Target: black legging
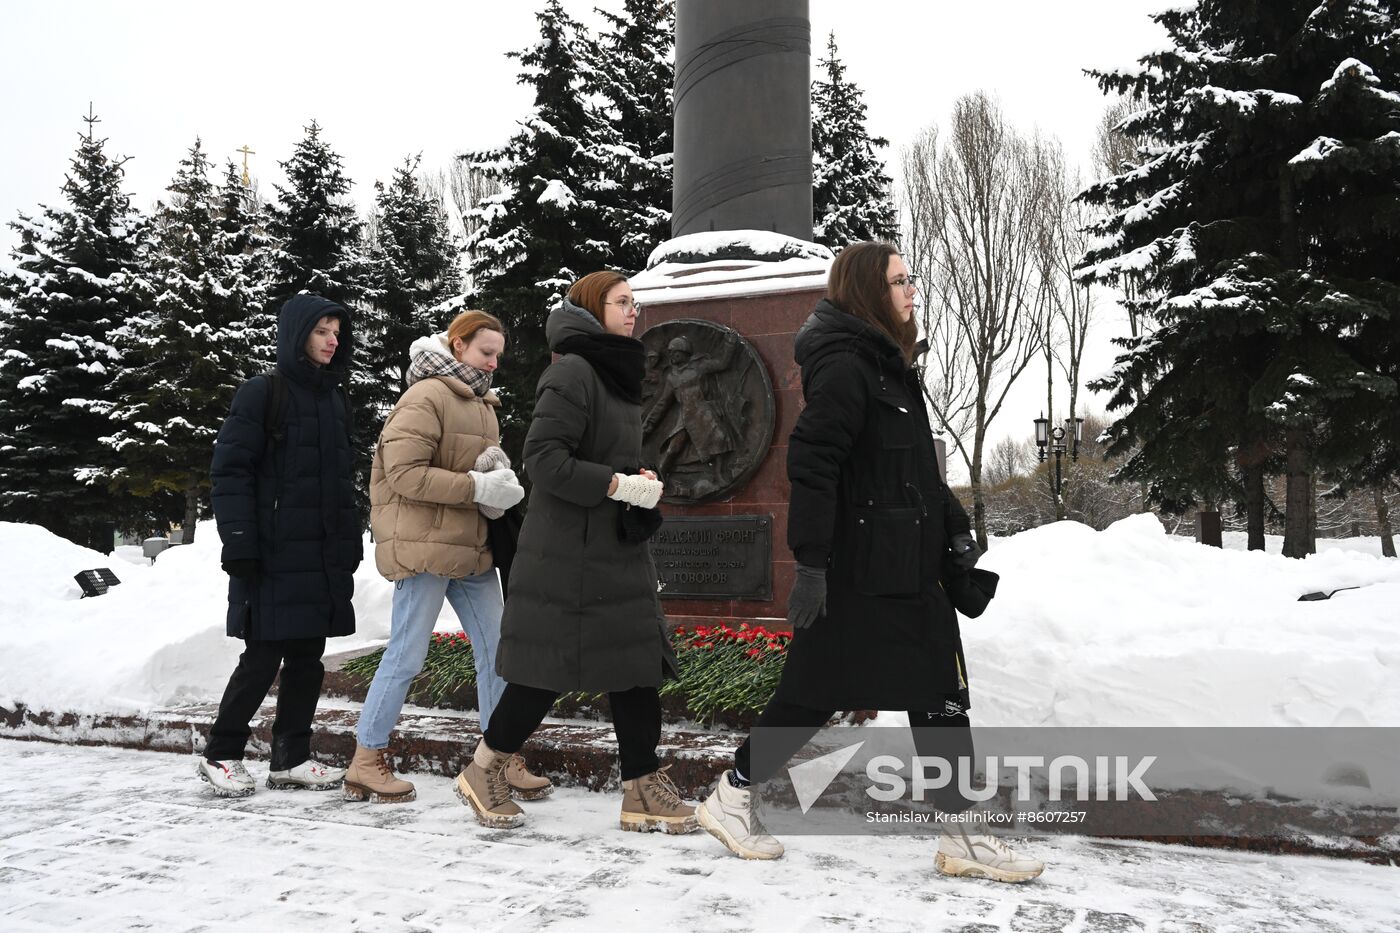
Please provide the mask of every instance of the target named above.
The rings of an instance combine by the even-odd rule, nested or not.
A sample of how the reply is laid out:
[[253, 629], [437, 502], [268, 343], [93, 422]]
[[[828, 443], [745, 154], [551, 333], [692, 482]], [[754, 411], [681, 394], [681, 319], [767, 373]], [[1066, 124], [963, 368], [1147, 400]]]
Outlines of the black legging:
[[[761, 713], [753, 728], [782, 729], [766, 737], [761, 760], [755, 763], [751, 751], [751, 736], [737, 749], [734, 758], [737, 771], [753, 784], [759, 784], [774, 777], [780, 768], [808, 742], [834, 714], [834, 710], [818, 710], [772, 699]], [[959, 757], [971, 760], [973, 747], [969, 717], [965, 711], [948, 714], [907, 711], [915, 747], [919, 756], [943, 758], [956, 766]], [[933, 792], [934, 803], [939, 810], [950, 813], [963, 812], [975, 803], [961, 797], [955, 780]]]
[[[655, 772], [660, 764], [655, 751], [661, 737], [661, 705], [656, 687], [636, 687], [625, 691], [608, 693], [619, 750], [621, 780], [628, 781]], [[544, 689], [508, 683], [490, 718], [490, 725], [483, 737], [489, 747], [495, 751], [510, 754], [517, 752], [538, 727], [561, 694]]]

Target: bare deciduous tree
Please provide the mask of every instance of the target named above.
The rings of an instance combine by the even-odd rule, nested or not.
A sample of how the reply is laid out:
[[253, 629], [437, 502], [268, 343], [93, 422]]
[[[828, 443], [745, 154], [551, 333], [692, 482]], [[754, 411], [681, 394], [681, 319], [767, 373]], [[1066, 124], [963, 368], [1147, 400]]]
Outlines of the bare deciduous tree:
[[[472, 236], [482, 224], [481, 205], [486, 198], [500, 193], [501, 187], [499, 181], [488, 176], [480, 166], [474, 166], [469, 159], [460, 154], [449, 163], [443, 184], [445, 189], [444, 204], [450, 205], [448, 213], [453, 222], [454, 230], [465, 244], [472, 242]], [[469, 272], [469, 254], [463, 264], [463, 282], [467, 290], [471, 291], [475, 287]]]
[[992, 447], [984, 465], [983, 476], [983, 484], [991, 489], [1023, 476], [1033, 464], [1034, 456], [1029, 450], [1026, 442], [1018, 441], [1015, 437], [1007, 436]]
[[1069, 390], [1068, 416], [1077, 416], [1082, 362], [1088, 333], [1094, 317], [1095, 299], [1089, 284], [1076, 281], [1073, 274], [1089, 244], [1090, 208], [1075, 198], [1084, 185], [1080, 173], [1066, 164], [1062, 149], [1056, 141], [1045, 145], [1048, 192], [1045, 201], [1046, 214], [1041, 229], [1040, 249], [1044, 287], [1052, 316], [1064, 341], [1064, 350], [1059, 359]]
[[[966, 465], [971, 482], [974, 528], [984, 547], [987, 539], [982, 467], [988, 428], [1002, 408], [1011, 386], [1040, 350], [1041, 334], [1036, 317], [1038, 220], [1047, 188], [1044, 146], [1009, 127], [995, 99], [977, 91], [956, 101], [946, 143], [932, 130], [905, 153], [906, 216], [911, 219], [907, 242], [917, 268], [926, 269], [924, 322], [930, 339], [931, 405]], [[921, 176], [909, 178], [911, 168]]]
[[936, 246], [940, 221], [935, 210], [935, 199], [931, 185], [937, 171], [938, 154], [938, 130], [929, 126], [901, 151], [901, 222], [905, 262], [920, 281], [919, 306], [920, 325], [930, 348], [926, 363], [925, 394], [940, 423], [940, 427], [955, 448], [970, 433], [975, 412], [976, 383], [972, 368], [972, 355], [966, 350], [966, 333], [953, 316], [944, 312], [942, 304], [929, 298], [930, 284], [934, 280], [938, 253]]

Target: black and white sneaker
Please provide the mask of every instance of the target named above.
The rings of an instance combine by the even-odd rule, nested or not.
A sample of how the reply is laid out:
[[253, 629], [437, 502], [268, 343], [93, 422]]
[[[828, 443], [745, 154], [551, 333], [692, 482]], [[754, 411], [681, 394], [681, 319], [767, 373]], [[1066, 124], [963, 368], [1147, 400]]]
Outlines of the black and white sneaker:
[[198, 755], [195, 772], [200, 779], [211, 785], [216, 797], [244, 797], [255, 793], [255, 783], [241, 760], [210, 761]]
[[328, 790], [342, 786], [347, 769], [328, 766], [311, 759], [309, 759], [290, 769], [270, 772], [266, 782], [268, 787], [278, 789], [297, 789]]

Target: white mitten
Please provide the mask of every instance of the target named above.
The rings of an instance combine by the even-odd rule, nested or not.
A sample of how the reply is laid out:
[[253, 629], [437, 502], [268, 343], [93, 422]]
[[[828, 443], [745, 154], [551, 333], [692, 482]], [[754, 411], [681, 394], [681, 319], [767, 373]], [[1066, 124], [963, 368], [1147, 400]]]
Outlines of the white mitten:
[[474, 483], [474, 500], [479, 508], [486, 507], [502, 510], [508, 509], [519, 503], [524, 498], [524, 491], [514, 473], [508, 469], [488, 472], [469, 471]]
[[[475, 461], [474, 470], [483, 473], [487, 473], [499, 470], [508, 470], [510, 466], [510, 460], [507, 454], [498, 446], [490, 446]], [[486, 519], [497, 519], [503, 516], [505, 510], [492, 506], [478, 504], [478, 509]]]
[[663, 481], [651, 479], [641, 475], [632, 475], [614, 474], [617, 480], [617, 490], [610, 494], [608, 498], [642, 508], [650, 509], [655, 508], [662, 494], [664, 486]]

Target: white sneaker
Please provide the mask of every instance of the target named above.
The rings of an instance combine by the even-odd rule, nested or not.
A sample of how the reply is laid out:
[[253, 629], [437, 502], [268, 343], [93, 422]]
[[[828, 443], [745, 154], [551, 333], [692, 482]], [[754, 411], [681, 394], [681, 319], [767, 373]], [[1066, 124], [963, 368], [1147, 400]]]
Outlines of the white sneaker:
[[1045, 867], [1043, 862], [1018, 854], [995, 836], [980, 834], [968, 834], [960, 826], [945, 832], [941, 838], [935, 864], [938, 871], [949, 876], [984, 878], [1011, 883], [1025, 882], [1040, 875]]
[[733, 853], [745, 859], [776, 859], [783, 855], [784, 847], [777, 839], [767, 833], [752, 809], [752, 793], [750, 788], [732, 786], [729, 771], [719, 777], [715, 789], [703, 803], [695, 809], [698, 824], [725, 845]]
[[197, 756], [195, 774], [211, 786], [216, 797], [243, 797], [255, 793], [255, 782], [240, 760], [209, 761], [202, 756]]
[[327, 766], [312, 759], [309, 759], [290, 769], [278, 771], [270, 771], [266, 782], [268, 787], [280, 789], [296, 789], [327, 790], [341, 786], [346, 773], [346, 769]]

